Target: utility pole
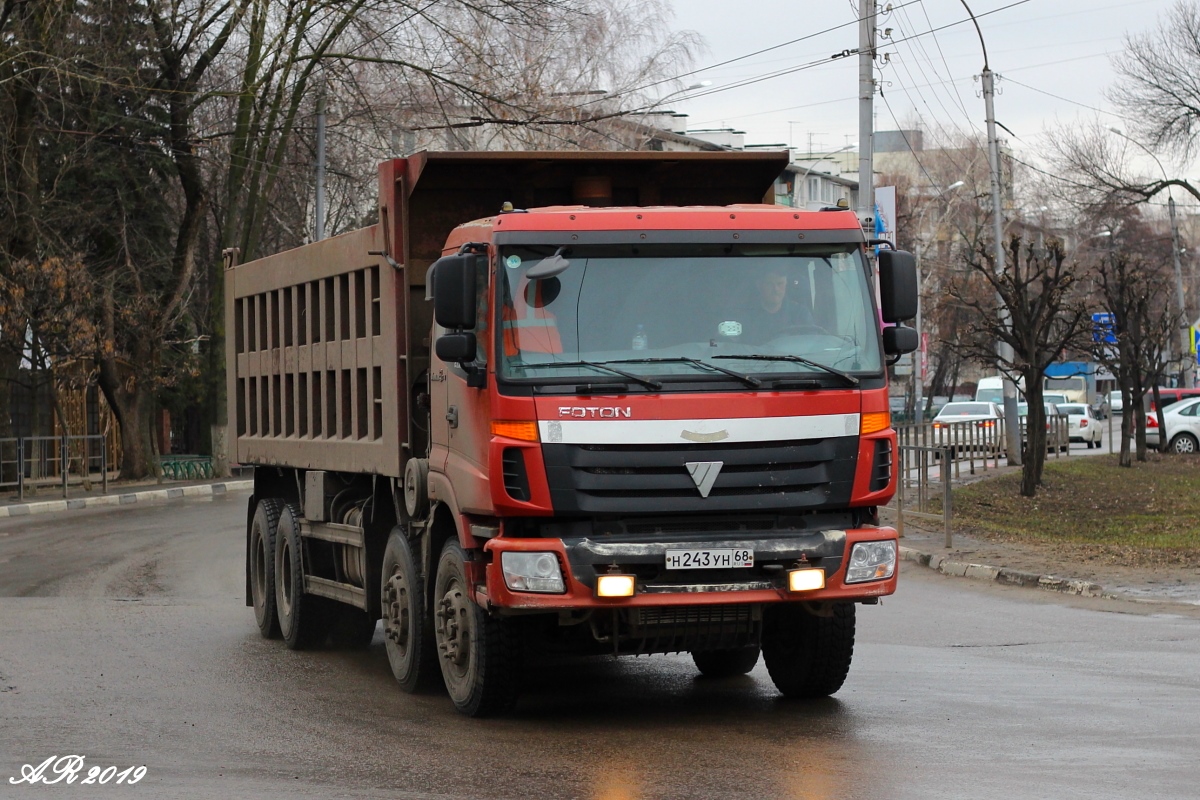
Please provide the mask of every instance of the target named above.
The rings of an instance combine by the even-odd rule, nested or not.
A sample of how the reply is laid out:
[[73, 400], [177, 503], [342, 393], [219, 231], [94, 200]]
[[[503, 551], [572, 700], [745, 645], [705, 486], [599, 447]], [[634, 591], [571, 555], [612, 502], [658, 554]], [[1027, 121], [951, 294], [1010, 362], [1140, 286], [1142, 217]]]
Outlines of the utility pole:
[[[985, 62], [981, 75], [985, 104], [989, 162], [991, 177], [995, 272], [1001, 276], [1006, 270], [1004, 242], [1004, 227], [1000, 153], [994, 113], [994, 73], [989, 69], [985, 49], [984, 54]], [[1022, 461], [1016, 386], [1010, 377], [1005, 376], [1003, 382], [1003, 393], [1007, 451], [1009, 464], [1020, 465]], [[1011, 364], [1015, 361], [1011, 346], [1002, 341], [997, 343], [998, 359]], [[1009, 313], [1001, 300], [1000, 306], [1001, 324], [1006, 327], [1009, 323]]]
[[314, 226], [314, 242], [324, 239], [325, 203], [325, 178], [326, 156], [325, 140], [326, 106], [326, 92], [323, 84], [317, 99], [316, 114], [316, 160]]
[[875, 0], [860, 0], [859, 51], [859, 173], [858, 216], [869, 236], [873, 235], [874, 206], [873, 187], [873, 121], [874, 69], [876, 15]]
[[1172, 250], [1177, 299], [1180, 312], [1180, 350], [1181, 366], [1180, 381], [1182, 386], [1189, 388], [1194, 387], [1194, 376], [1195, 358], [1191, 353], [1191, 340], [1190, 325], [1186, 309], [1180, 260], [1180, 248], [1174, 196], [1169, 196], [1168, 203], [1172, 243]]

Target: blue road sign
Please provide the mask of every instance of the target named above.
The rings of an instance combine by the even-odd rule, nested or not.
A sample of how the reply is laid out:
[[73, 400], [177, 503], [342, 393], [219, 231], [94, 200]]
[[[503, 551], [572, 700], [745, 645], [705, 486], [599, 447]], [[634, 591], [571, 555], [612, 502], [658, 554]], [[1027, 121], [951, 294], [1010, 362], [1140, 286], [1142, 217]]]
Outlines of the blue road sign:
[[1117, 344], [1115, 315], [1109, 312], [1092, 313], [1093, 330], [1092, 337], [1094, 342], [1102, 342], [1108, 344]]

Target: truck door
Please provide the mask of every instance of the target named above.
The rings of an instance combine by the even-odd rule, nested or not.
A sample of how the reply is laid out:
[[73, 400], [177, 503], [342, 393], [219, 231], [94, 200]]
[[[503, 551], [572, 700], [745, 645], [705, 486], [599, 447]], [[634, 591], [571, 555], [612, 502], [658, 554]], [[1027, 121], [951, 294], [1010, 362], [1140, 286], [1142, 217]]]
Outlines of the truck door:
[[[491, 513], [491, 496], [488, 481], [488, 456], [491, 435], [489, 393], [486, 386], [476, 388], [468, 385], [468, 371], [458, 364], [447, 364], [437, 359], [435, 354], [431, 367], [431, 435], [432, 447], [431, 468], [441, 470], [449, 477], [460, 510], [469, 513]], [[480, 271], [476, 279], [477, 299], [477, 320], [475, 329], [478, 345], [475, 363], [470, 367], [478, 374], [487, 375], [490, 347], [488, 259], [480, 258], [477, 263]], [[444, 333], [441, 329], [435, 328], [435, 336]]]
[[[435, 353], [431, 353], [430, 369], [430, 470], [444, 473], [448, 453], [449, 433], [447, 379], [449, 367], [437, 357]], [[435, 324], [432, 333], [434, 340], [446, 331]]]

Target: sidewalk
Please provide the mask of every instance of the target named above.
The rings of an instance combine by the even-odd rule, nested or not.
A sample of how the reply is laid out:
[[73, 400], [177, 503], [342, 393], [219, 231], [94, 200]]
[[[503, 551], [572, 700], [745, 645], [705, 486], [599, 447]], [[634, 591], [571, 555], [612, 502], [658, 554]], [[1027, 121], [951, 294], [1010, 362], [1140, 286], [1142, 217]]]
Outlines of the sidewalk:
[[120, 506], [164, 501], [186, 497], [209, 496], [253, 488], [253, 480], [240, 478], [221, 481], [175, 481], [160, 484], [152, 478], [143, 481], [109, 482], [108, 494], [102, 494], [100, 482], [94, 483], [89, 491], [77, 485], [68, 488], [68, 497], [64, 500], [60, 487], [43, 486], [33, 495], [28, 489], [24, 500], [19, 500], [15, 492], [0, 495], [0, 518], [23, 516], [102, 506]]

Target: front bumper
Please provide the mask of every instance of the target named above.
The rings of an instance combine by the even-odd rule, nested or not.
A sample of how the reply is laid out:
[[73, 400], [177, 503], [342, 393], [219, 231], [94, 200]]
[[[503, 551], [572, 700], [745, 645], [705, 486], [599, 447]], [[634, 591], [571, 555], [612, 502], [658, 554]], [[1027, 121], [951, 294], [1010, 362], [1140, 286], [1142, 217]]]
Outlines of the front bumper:
[[[855, 601], [890, 595], [897, 589], [898, 565], [891, 578], [845, 585], [845, 562], [854, 543], [868, 541], [895, 541], [898, 549], [897, 531], [887, 526], [841, 530], [788, 532], [768, 536], [732, 537], [728, 534], [687, 534], [650, 542], [631, 537], [525, 538], [493, 538], [487, 544], [486, 583], [475, 599], [494, 609], [557, 610], [724, 604], [752, 604], [797, 601]], [[562, 566], [565, 590], [561, 595], [509, 591], [500, 568], [502, 552], [555, 552]], [[756, 567], [748, 569], [694, 570], [665, 570], [665, 550], [698, 548], [753, 549]], [[600, 598], [595, 595], [596, 576], [611, 571], [637, 575], [635, 595], [621, 598]], [[787, 588], [787, 570], [797, 565], [820, 567], [825, 573], [825, 589], [791, 593]]]

